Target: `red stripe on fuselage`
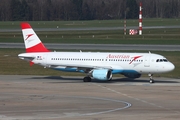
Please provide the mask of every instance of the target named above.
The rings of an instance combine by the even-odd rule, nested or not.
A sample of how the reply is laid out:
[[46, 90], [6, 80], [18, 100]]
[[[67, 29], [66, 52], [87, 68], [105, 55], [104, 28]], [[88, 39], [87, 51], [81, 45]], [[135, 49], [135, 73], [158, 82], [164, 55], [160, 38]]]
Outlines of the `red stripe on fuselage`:
[[136, 57], [131, 57], [134, 59], [128, 64], [130, 64], [137, 59], [143, 56], [134, 56]]
[[26, 52], [49, 52], [48, 48], [47, 50], [46, 47], [41, 43], [38, 44], [32, 47], [28, 48], [26, 48]]

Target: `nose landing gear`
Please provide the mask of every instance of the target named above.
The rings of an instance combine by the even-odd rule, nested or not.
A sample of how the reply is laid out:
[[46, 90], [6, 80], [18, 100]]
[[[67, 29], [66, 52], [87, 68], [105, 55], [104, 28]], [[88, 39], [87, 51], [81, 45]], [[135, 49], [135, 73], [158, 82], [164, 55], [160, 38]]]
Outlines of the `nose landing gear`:
[[149, 78], [150, 76], [150, 81], [148, 82], [153, 83], [155, 82], [153, 78], [153, 74], [148, 74]]

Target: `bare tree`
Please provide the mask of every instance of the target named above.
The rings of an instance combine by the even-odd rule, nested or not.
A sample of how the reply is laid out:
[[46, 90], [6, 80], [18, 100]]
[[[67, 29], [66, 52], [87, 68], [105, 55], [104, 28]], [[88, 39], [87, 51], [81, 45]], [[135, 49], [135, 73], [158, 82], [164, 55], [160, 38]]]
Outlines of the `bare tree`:
[[11, 15], [10, 4], [11, 0], [0, 0], [2, 1], [0, 2], [4, 4], [0, 4], [0, 20], [4, 21], [11, 20]]
[[0, 20], [6, 21], [7, 20], [34, 20], [32, 21], [39, 20], [82, 20], [105, 19], [123, 19], [125, 15], [125, 11], [127, 14], [127, 18], [134, 19], [138, 17], [139, 5], [141, 1], [143, 5], [143, 17], [150, 18], [176, 18], [180, 17], [180, 0], [0, 0], [2, 4], [0, 4]]

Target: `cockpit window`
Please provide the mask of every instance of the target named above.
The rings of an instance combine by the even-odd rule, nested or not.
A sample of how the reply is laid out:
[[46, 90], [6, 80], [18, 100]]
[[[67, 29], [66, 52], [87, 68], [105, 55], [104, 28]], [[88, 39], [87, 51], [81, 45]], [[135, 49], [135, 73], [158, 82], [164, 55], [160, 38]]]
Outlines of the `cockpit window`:
[[156, 62], [168, 62], [168, 60], [166, 59], [157, 59]]
[[168, 60], [167, 59], [163, 59], [164, 62], [168, 62]]

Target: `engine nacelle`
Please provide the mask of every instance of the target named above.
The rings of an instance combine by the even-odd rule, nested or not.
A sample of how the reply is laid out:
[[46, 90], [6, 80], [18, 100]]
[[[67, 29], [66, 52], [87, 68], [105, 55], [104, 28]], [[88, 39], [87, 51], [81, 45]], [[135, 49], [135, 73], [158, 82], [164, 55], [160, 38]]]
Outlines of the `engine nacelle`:
[[112, 74], [111, 70], [105, 69], [96, 69], [92, 71], [92, 77], [99, 80], [110, 80], [112, 78]]
[[123, 75], [129, 78], [137, 78], [141, 77], [141, 74], [136, 73], [138, 74], [130, 73], [124, 73]]

